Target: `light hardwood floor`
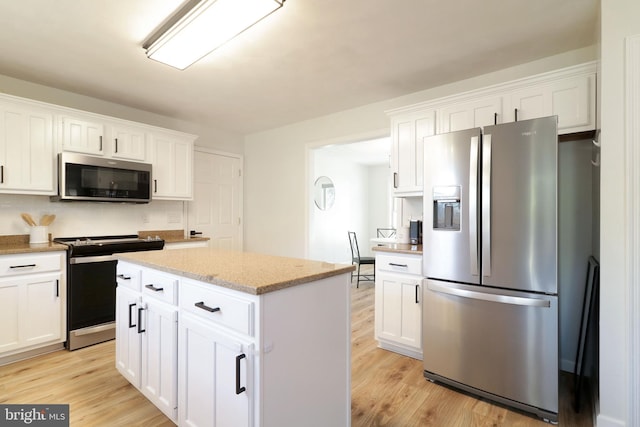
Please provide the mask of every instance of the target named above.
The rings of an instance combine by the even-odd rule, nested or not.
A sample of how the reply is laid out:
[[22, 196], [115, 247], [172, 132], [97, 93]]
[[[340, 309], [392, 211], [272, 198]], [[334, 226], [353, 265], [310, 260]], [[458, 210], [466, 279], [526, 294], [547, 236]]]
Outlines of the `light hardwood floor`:
[[[352, 284], [352, 426], [357, 427], [384, 426], [397, 427], [420, 426], [549, 426], [547, 424], [527, 415], [512, 411], [429, 382], [423, 378], [421, 361], [410, 358], [377, 348], [373, 335], [373, 315], [374, 289], [372, 283], [361, 283], [359, 290]], [[61, 351], [0, 367], [0, 403], [45, 404], [61, 403], [70, 405], [71, 426], [173, 426], [171, 422], [115, 370], [114, 341], [71, 352]], [[561, 397], [560, 426], [591, 426], [591, 414], [586, 406], [580, 414], [575, 414], [570, 406], [570, 379], [563, 375], [561, 379]]]

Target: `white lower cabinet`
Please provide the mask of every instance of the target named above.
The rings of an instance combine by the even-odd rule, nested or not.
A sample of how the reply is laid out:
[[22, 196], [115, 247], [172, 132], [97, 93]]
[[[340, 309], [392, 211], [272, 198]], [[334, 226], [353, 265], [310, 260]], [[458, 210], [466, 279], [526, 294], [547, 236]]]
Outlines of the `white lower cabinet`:
[[251, 393], [253, 389], [252, 384], [248, 384], [253, 358], [251, 350], [253, 346], [223, 333], [215, 325], [211, 325], [191, 314], [186, 313], [180, 316], [179, 366], [180, 384], [179, 419], [182, 426], [229, 426], [240, 427], [253, 425], [251, 411], [253, 407]]
[[178, 280], [170, 275], [163, 276], [151, 270], [119, 262], [118, 267], [116, 309], [116, 366], [119, 372], [138, 389], [168, 417], [173, 421], [177, 422], [177, 375], [178, 309], [174, 297]]
[[[28, 254], [0, 256], [0, 337], [0, 362], [5, 357], [11, 357], [27, 351], [34, 350], [52, 344], [62, 344], [66, 337], [66, 296], [65, 276], [63, 268], [65, 261], [65, 252], [42, 254]], [[14, 361], [20, 357], [13, 357]]]
[[392, 351], [421, 360], [422, 356], [422, 282], [421, 255], [403, 254], [376, 254], [375, 304], [375, 335], [380, 347]]

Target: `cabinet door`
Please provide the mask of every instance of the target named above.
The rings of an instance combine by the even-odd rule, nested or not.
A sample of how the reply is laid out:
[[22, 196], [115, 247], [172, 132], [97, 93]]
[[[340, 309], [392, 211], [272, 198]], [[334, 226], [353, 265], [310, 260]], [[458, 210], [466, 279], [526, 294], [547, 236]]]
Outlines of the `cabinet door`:
[[144, 307], [142, 342], [142, 353], [141, 392], [172, 420], [177, 421], [177, 374], [178, 316], [177, 307], [154, 300], [150, 298], [146, 298], [143, 303]]
[[110, 128], [110, 135], [109, 142], [111, 149], [111, 157], [139, 161], [146, 161], [147, 150], [146, 145], [146, 133], [143, 129], [139, 129], [129, 126], [115, 125]]
[[51, 342], [59, 342], [63, 340], [64, 328], [64, 305], [62, 301], [61, 286], [62, 274], [58, 272], [46, 274], [27, 275], [5, 279], [0, 282], [0, 321], [2, 325], [0, 336], [0, 352], [29, 347]]
[[423, 141], [424, 137], [435, 134], [435, 110], [430, 110], [394, 118], [391, 123], [392, 143], [393, 185], [395, 194], [412, 193], [421, 193], [423, 184], [424, 145]]
[[193, 196], [193, 142], [190, 140], [184, 140], [172, 135], [158, 133], [154, 133], [152, 142], [153, 186], [153, 199], [191, 200]]
[[549, 87], [551, 107], [551, 115], [557, 115], [559, 133], [561, 134], [591, 130], [595, 129], [595, 76], [585, 76], [576, 78], [566, 79], [554, 83]]
[[20, 327], [24, 342], [28, 346], [62, 339], [63, 335], [62, 321], [63, 305], [61, 297], [61, 282], [62, 278], [60, 273], [54, 273], [26, 279], [24, 285], [20, 303], [21, 309], [24, 319]]
[[421, 279], [406, 275], [376, 272], [376, 293], [375, 326], [377, 339], [390, 341], [404, 345], [420, 351], [422, 350], [421, 337], [422, 326], [421, 321], [421, 300], [422, 296], [421, 289]]
[[19, 306], [19, 292], [20, 294], [19, 282], [14, 280], [0, 282], [0, 323], [2, 326], [0, 329], [0, 353], [3, 353], [20, 347], [19, 326], [20, 309]]
[[36, 194], [54, 194], [56, 189], [55, 182], [55, 161], [53, 137], [53, 114], [49, 111], [7, 102], [1, 102], [0, 110], [0, 192]]
[[443, 108], [438, 111], [439, 123], [438, 133], [443, 133], [485, 126], [503, 122], [502, 111], [502, 97], [490, 97], [473, 101], [456, 104]]
[[71, 151], [97, 155], [104, 155], [103, 147], [104, 124], [96, 121], [82, 120], [84, 119], [69, 117], [62, 117], [61, 120], [62, 123], [61, 128], [62, 149], [65, 151]]
[[130, 383], [139, 388], [141, 383], [140, 377], [141, 361], [141, 335], [142, 325], [140, 324], [141, 318], [139, 314], [141, 294], [119, 285], [116, 289], [116, 368]]
[[179, 322], [179, 379], [179, 425], [192, 426], [239, 427], [252, 425], [252, 385], [249, 381], [251, 377], [252, 362], [251, 347], [225, 335], [213, 327], [188, 314], [181, 314]]
[[564, 134], [595, 129], [595, 78], [591, 75], [563, 79], [541, 86], [536, 86], [511, 93], [508, 97], [505, 116], [506, 121], [524, 120], [555, 115], [558, 115], [558, 134]]

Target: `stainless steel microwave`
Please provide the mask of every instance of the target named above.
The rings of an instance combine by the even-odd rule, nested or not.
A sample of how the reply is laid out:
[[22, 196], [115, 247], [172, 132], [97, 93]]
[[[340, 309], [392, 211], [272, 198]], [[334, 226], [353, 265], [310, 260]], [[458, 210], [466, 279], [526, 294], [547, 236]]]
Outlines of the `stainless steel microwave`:
[[112, 159], [67, 152], [58, 154], [58, 196], [51, 196], [51, 201], [88, 201], [132, 203], [147, 203], [151, 201], [152, 164]]

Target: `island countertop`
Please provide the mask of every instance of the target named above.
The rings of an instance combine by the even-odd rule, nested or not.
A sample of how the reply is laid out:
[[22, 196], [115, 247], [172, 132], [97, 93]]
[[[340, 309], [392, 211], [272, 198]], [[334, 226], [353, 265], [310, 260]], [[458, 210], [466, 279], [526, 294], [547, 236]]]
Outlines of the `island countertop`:
[[136, 252], [116, 254], [117, 259], [133, 263], [196, 280], [256, 295], [262, 294], [354, 271], [355, 265], [339, 264], [247, 252], [224, 250], [205, 247], [170, 250]]

